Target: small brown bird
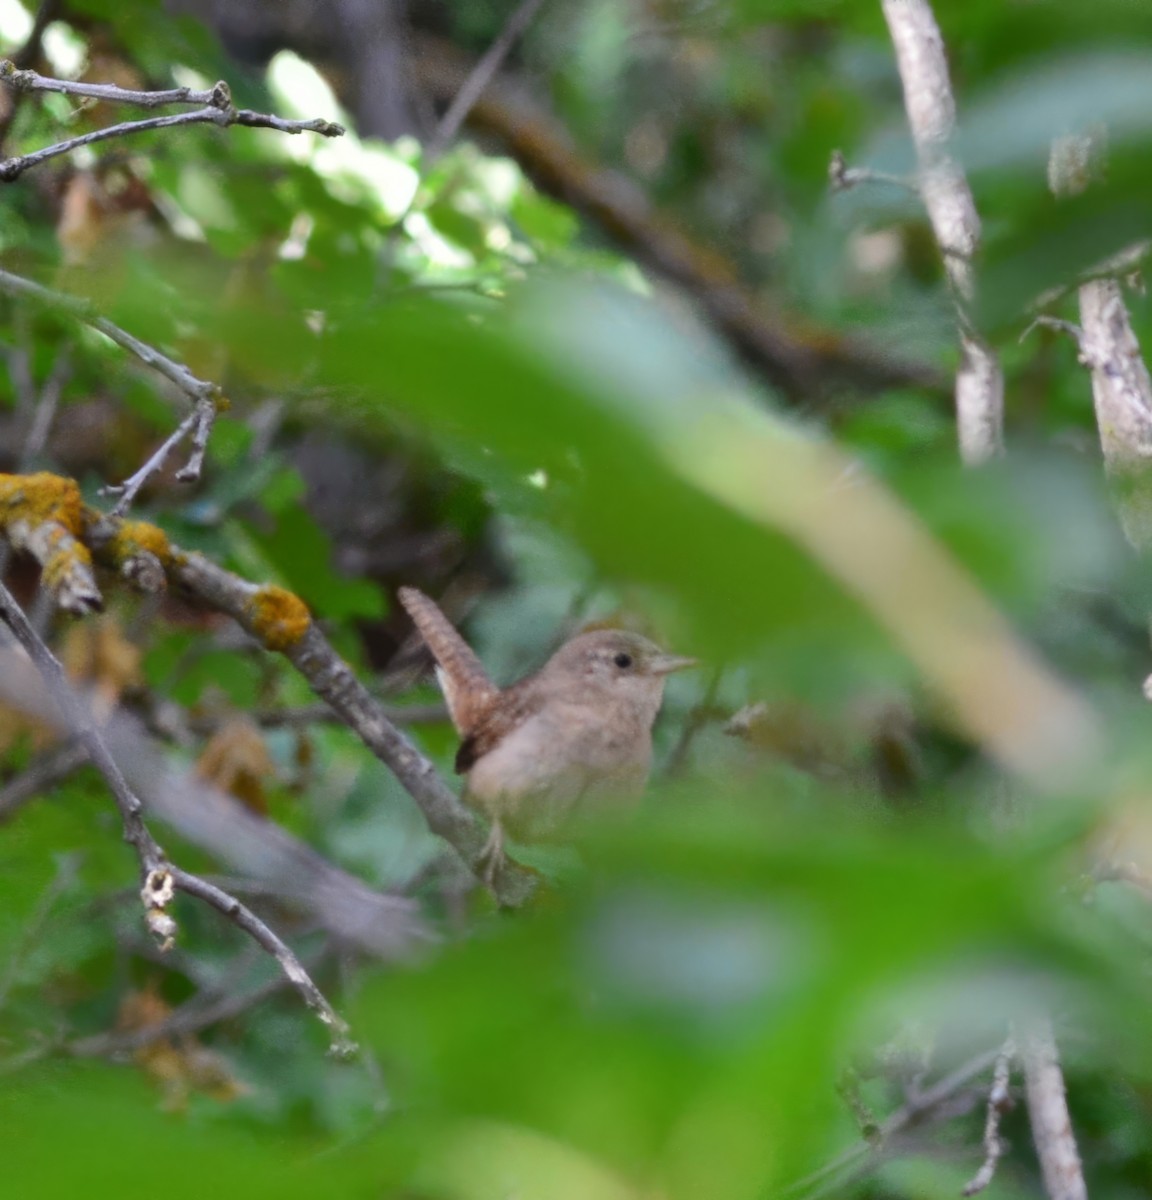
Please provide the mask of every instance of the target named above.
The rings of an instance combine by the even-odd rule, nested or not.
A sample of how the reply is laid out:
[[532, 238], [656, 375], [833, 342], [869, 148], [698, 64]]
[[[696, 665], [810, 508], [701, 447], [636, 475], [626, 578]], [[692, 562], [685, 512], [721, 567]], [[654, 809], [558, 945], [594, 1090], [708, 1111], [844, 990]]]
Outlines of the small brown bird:
[[491, 819], [491, 834], [484, 852], [483, 876], [490, 885], [503, 862], [505, 834], [522, 841], [546, 840], [561, 830], [575, 815], [595, 809], [596, 802], [639, 795], [648, 779], [652, 755], [651, 730], [663, 698], [665, 676], [696, 664], [693, 659], [669, 655], [643, 636], [621, 630], [603, 629], [581, 634], [566, 642], [539, 671], [502, 690], [494, 684], [476, 655], [432, 600], [414, 588], [400, 588], [399, 595], [437, 662], [436, 673], [453, 722], [462, 739], [454, 769], [467, 777], [463, 799]]

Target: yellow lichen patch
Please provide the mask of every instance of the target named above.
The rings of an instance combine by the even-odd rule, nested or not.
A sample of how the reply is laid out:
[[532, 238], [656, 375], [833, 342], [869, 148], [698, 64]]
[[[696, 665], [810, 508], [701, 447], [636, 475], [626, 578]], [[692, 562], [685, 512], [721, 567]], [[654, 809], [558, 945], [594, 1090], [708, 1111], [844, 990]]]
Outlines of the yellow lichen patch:
[[45, 472], [29, 475], [0, 475], [0, 527], [13, 547], [30, 553], [41, 565], [44, 584], [53, 591], [62, 607], [73, 612], [81, 613], [100, 606], [100, 595], [93, 576], [91, 554], [79, 540], [83, 527], [83, 505], [76, 481]]
[[108, 544], [107, 553], [114, 564], [120, 566], [144, 551], [151, 553], [162, 563], [166, 564], [170, 558], [171, 548], [166, 533], [156, 525], [143, 521], [132, 521], [124, 520], [119, 523], [115, 534]]
[[286, 651], [296, 644], [304, 637], [311, 623], [311, 617], [305, 604], [291, 591], [272, 585], [267, 585], [258, 589], [248, 601], [246, 626], [269, 650]]
[[0, 475], [0, 523], [6, 524], [17, 519], [38, 525], [48, 523], [58, 524], [74, 536], [79, 536], [82, 526], [82, 502], [79, 487], [73, 480], [47, 472], [40, 472], [32, 475]]

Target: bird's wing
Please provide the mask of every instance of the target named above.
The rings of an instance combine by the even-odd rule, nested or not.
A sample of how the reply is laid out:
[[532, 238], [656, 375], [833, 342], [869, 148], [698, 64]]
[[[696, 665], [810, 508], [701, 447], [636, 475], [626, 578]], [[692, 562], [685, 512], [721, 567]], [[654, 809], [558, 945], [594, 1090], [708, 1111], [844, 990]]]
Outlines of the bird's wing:
[[458, 774], [466, 774], [479, 759], [492, 750], [514, 730], [519, 727], [540, 709], [544, 696], [531, 685], [535, 680], [530, 678], [499, 693], [499, 704], [491, 703], [480, 713], [471, 728], [462, 731], [463, 738], [455, 759], [455, 769]]
[[437, 679], [444, 694], [452, 721], [458, 732], [466, 739], [484, 718], [500, 694], [478, 658], [435, 603], [418, 589], [399, 588], [398, 596], [435, 658]]

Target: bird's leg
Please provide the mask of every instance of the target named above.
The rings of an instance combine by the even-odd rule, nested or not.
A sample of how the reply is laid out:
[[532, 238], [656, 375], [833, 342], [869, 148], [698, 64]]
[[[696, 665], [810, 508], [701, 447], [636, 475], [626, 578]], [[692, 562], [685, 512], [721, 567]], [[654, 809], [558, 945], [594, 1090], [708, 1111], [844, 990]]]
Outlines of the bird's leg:
[[480, 870], [480, 878], [493, 891], [496, 876], [503, 866], [506, 858], [504, 847], [505, 840], [503, 827], [499, 818], [495, 818], [492, 822], [489, 836], [477, 863]]

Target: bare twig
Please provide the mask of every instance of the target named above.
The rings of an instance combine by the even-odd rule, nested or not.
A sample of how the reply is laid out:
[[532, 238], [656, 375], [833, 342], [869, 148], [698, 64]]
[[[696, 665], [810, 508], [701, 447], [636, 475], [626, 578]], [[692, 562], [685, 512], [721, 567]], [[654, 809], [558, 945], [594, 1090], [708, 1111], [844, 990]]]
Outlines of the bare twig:
[[329, 1029], [332, 1054], [341, 1057], [349, 1057], [356, 1052], [357, 1046], [351, 1039], [348, 1025], [341, 1019], [315, 984], [291, 948], [243, 903], [214, 885], [177, 867], [172, 867], [171, 872], [176, 889], [198, 898], [215, 908], [277, 960], [290, 983], [294, 986], [305, 1002]]
[[115, 516], [123, 515], [131, 505], [141, 488], [162, 469], [169, 456], [191, 433], [193, 437], [194, 449], [185, 466], [177, 472], [176, 479], [181, 482], [196, 481], [199, 477], [207, 442], [218, 412], [218, 401], [206, 398], [196, 401], [193, 410], [139, 469], [121, 484], [105, 486], [101, 493], [120, 496], [110, 513]]
[[[500, 140], [542, 191], [558, 196], [649, 269], [684, 290], [738, 352], [795, 401], [810, 405], [814, 397], [842, 387], [846, 380], [857, 390], [909, 385], [939, 392], [948, 385], [935, 366], [905, 359], [892, 348], [866, 345], [859, 339], [799, 320], [781, 301], [766, 302], [763, 291], [746, 286], [729, 260], [692, 236], [652, 204], [651, 196], [627, 177], [583, 156], [573, 143], [569, 132], [523, 90], [497, 77], [478, 99], [467, 119], [471, 127]], [[451, 103], [473, 67], [461, 53], [438, 39], [418, 36], [420, 80], [439, 101]]]
[[312, 132], [328, 137], [339, 137], [345, 132], [341, 125], [321, 119], [292, 120], [235, 108], [228, 85], [220, 80], [212, 89], [200, 91], [184, 88], [155, 92], [129, 90], [108, 84], [91, 84], [45, 77], [32, 70], [19, 70], [11, 61], [1, 60], [0, 77], [14, 92], [53, 92], [151, 108], [174, 104], [193, 104], [203, 106], [190, 112], [123, 122], [85, 133], [27, 154], [0, 160], [0, 182], [13, 182], [26, 171], [54, 158], [93, 143], [156, 129], [201, 124], [212, 124], [222, 127], [237, 125], [266, 128], [289, 134]]
[[843, 1184], [848, 1176], [873, 1166], [882, 1156], [888, 1144], [898, 1135], [931, 1119], [938, 1111], [951, 1102], [978, 1077], [995, 1064], [1002, 1053], [1002, 1047], [979, 1054], [909, 1100], [878, 1127], [869, 1138], [854, 1145], [816, 1171], [784, 1189], [783, 1195], [820, 1196]]
[[46, 444], [60, 399], [71, 368], [70, 356], [64, 348], [58, 354], [49, 376], [40, 389], [22, 451], [18, 469], [22, 473], [28, 471], [35, 460], [42, 452]]
[[919, 188], [916, 180], [869, 168], [849, 167], [841, 150], [837, 149], [832, 152], [829, 164], [829, 183], [834, 192], [845, 191], [867, 184], [886, 184], [915, 192], [919, 196]]
[[1012, 1107], [1010, 1091], [1011, 1067], [1016, 1054], [1014, 1038], [1010, 1035], [1001, 1049], [994, 1065], [992, 1085], [989, 1092], [983, 1140], [985, 1159], [978, 1172], [960, 1193], [966, 1197], [974, 1195], [987, 1188], [992, 1181], [999, 1161], [1007, 1148], [999, 1133], [1001, 1116]]
[[976, 292], [973, 259], [980, 243], [980, 224], [970, 187], [962, 169], [948, 148], [955, 128], [955, 106], [940, 32], [928, 0], [882, 0], [884, 13], [895, 48], [908, 119], [919, 162], [919, 190], [940, 248], [957, 310], [961, 350], [955, 389], [960, 450], [963, 461], [974, 466], [1002, 452], [1003, 378], [998, 359], [971, 319]]
[[[265, 885], [295, 910], [303, 911], [344, 944], [387, 961], [410, 957], [419, 946], [428, 944], [432, 937], [416, 902], [407, 897], [380, 892], [337, 867], [275, 823], [259, 818], [243, 805], [169, 760], [145, 734], [138, 721], [118, 710], [100, 730], [118, 762], [152, 816], [172, 828], [181, 838], [250, 878], [244, 886]], [[14, 650], [0, 650], [0, 701], [45, 724], [60, 726], [61, 716], [52, 707], [44, 685], [31, 664]], [[214, 881], [223, 890], [234, 890], [223, 880]]]
[[164, 949], [173, 943], [177, 925], [167, 910], [176, 889], [197, 897], [218, 910], [276, 958], [287, 977], [330, 1030], [333, 1053], [348, 1054], [352, 1048], [347, 1027], [335, 1013], [288, 946], [247, 907], [221, 889], [169, 863], [144, 821], [142, 804], [129, 785], [107, 745], [89, 709], [69, 683], [61, 663], [36, 633], [7, 589], [0, 582], [0, 614], [39, 671], [67, 727], [73, 731], [108, 784], [121, 814], [125, 840], [137, 851], [143, 880], [141, 894], [149, 930]]
[[94, 328], [172, 383], [192, 401], [193, 411], [139, 471], [123, 484], [107, 491], [121, 493], [115, 511], [118, 515], [126, 510], [143, 484], [160, 469], [173, 449], [191, 433], [195, 447], [188, 463], [176, 476], [183, 481], [198, 478], [205, 445], [216, 415], [228, 405], [221, 388], [215, 383], [197, 378], [187, 367], [140, 340], [98, 313], [84, 300], [49, 288], [0, 269], [0, 291], [27, 299], [49, 308], [63, 311]]
[[440, 121], [425, 150], [424, 159], [425, 169], [439, 157], [456, 136], [472, 108], [493, 79], [517, 40], [526, 30], [546, 0], [523, 0], [509, 16], [499, 34], [480, 59], [456, 94]]
[[59, 661], [42, 639], [38, 637], [11, 593], [0, 582], [0, 614], [39, 671], [68, 728], [72, 730], [109, 786], [121, 815], [125, 840], [136, 850], [146, 891], [160, 892], [164, 890], [163, 877], [168, 869], [166, 857], [144, 823], [141, 803], [132, 791], [108, 749], [89, 710], [72, 688]]
[[1087, 1200], [1087, 1190], [1067, 1105], [1064, 1079], [1050, 1018], [1042, 1017], [1033, 1020], [1023, 1039], [1022, 1056], [1031, 1128], [1049, 1200]]
[[723, 675], [723, 668], [718, 668], [710, 674], [703, 693], [684, 721], [678, 738], [668, 758], [664, 771], [665, 778], [674, 778], [682, 772], [687, 761], [692, 744], [697, 736], [709, 723], [722, 719], [727, 714], [716, 708], [716, 697]]
[[233, 1019], [260, 1005], [271, 996], [282, 990], [289, 981], [286, 974], [278, 973], [257, 986], [242, 990], [231, 990], [212, 996], [197, 995], [173, 1011], [162, 1020], [138, 1029], [110, 1031], [75, 1040], [64, 1047], [66, 1052], [76, 1057], [109, 1057], [133, 1052], [166, 1038], [185, 1037], [216, 1024]]
[[[1098, 427], [1106, 470], [1118, 487], [1117, 505], [1123, 530], [1130, 543], [1140, 552], [1152, 548], [1152, 485], [1148, 479], [1152, 461], [1152, 381], [1123, 298], [1120, 283], [1112, 276], [1083, 281], [1079, 287], [1080, 327], [1077, 338], [1081, 361], [1089, 368]], [[1086, 190], [1103, 154], [1102, 133], [1069, 135], [1054, 140], [1049, 161], [1049, 183], [1056, 196], [1070, 196]]]

